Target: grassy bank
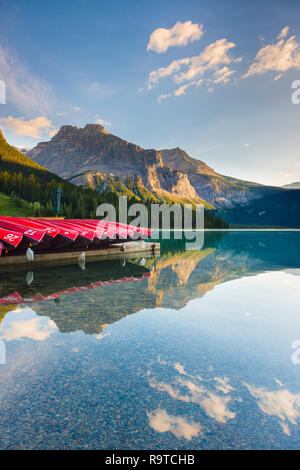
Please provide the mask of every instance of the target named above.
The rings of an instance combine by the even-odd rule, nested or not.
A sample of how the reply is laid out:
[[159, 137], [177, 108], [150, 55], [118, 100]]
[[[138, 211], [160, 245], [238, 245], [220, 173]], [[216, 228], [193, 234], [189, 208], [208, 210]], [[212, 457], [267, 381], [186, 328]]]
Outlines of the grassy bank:
[[34, 210], [30, 208], [21, 207], [17, 207], [15, 206], [11, 197], [1, 192], [0, 193], [0, 215], [5, 216], [16, 216], [14, 217], [23, 216], [27, 217], [35, 215], [34, 214]]

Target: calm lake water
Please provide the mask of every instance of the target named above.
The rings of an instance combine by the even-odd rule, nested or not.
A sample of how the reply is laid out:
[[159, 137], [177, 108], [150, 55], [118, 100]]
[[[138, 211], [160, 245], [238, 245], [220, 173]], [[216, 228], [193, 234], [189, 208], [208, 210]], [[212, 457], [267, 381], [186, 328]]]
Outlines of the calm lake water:
[[162, 240], [161, 257], [86, 263], [86, 267], [75, 265], [39, 268], [33, 271], [0, 272], [1, 298], [7, 298], [0, 306], [0, 413], [0, 449], [299, 449], [300, 437], [300, 232], [233, 232], [206, 232], [203, 248], [186, 251], [184, 240]]

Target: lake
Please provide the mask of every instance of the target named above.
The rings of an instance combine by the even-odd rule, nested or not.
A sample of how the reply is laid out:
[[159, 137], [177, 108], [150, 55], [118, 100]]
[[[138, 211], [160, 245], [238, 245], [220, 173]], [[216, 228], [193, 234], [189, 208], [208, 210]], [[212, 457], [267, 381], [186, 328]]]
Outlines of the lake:
[[81, 265], [51, 266], [18, 271], [0, 272], [0, 449], [296, 449], [300, 446], [300, 231], [207, 231], [204, 235], [204, 246], [187, 251], [185, 240], [162, 240], [160, 257], [139, 258], [92, 262]]

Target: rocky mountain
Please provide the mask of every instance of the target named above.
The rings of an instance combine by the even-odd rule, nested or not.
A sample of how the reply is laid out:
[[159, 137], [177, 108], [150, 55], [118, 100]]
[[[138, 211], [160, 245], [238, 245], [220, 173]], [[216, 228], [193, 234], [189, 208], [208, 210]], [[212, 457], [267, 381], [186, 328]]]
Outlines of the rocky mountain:
[[203, 162], [190, 156], [179, 148], [158, 151], [154, 149], [147, 150], [118, 137], [110, 134], [101, 125], [87, 124], [83, 129], [72, 126], [62, 126], [57, 134], [48, 142], [40, 143], [26, 154], [33, 160], [66, 179], [78, 185], [87, 185], [101, 191], [108, 189], [121, 194], [134, 195], [141, 199], [184, 201], [205, 202], [207, 208], [222, 207], [230, 208], [238, 204], [246, 204], [250, 201], [280, 191], [279, 188], [269, 187], [224, 176], [218, 173]]
[[300, 189], [300, 182], [295, 182], [293, 183], [287, 184], [282, 186], [283, 188], [288, 189]]
[[[48, 142], [40, 143], [26, 154], [36, 162], [42, 162], [45, 167], [55, 172], [62, 177], [78, 185], [87, 185], [101, 191], [108, 189], [130, 196], [135, 195], [141, 199], [148, 198], [155, 200], [190, 201], [202, 201], [200, 197], [184, 172], [175, 170], [164, 165], [161, 152], [153, 149], [147, 150], [110, 134], [100, 125], [87, 124], [83, 129], [71, 126], [62, 126], [58, 133]], [[213, 208], [210, 204], [205, 203], [208, 208]]]
[[222, 175], [218, 173], [201, 161], [191, 157], [179, 148], [168, 150], [162, 150], [161, 152], [164, 163], [171, 168], [178, 171], [184, 171], [187, 175], [192, 185], [200, 196], [218, 208], [234, 208], [235, 206], [246, 205], [251, 201], [272, 194], [276, 193], [281, 190], [276, 187], [270, 187], [251, 182], [245, 181]]

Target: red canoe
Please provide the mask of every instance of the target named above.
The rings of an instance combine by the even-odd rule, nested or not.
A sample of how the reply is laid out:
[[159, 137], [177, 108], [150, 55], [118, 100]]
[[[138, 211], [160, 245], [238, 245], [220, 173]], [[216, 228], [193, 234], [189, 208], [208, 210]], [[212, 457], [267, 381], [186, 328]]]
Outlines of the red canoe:
[[116, 239], [117, 234], [115, 229], [104, 224], [97, 224], [91, 223], [90, 219], [74, 219], [76, 220], [72, 220], [72, 223], [80, 224], [80, 226], [83, 226], [87, 228], [95, 230], [96, 235], [99, 240], [101, 240], [112, 239], [110, 240]]
[[[12, 221], [23, 225], [29, 228], [38, 229], [42, 230], [50, 236], [52, 240], [50, 245], [47, 250], [53, 251], [64, 248], [74, 243], [78, 235], [78, 232], [73, 230], [68, 229], [64, 229], [55, 225], [51, 223], [46, 219], [40, 220], [36, 220], [20, 217], [21, 218], [13, 217], [1, 217], [1, 219]], [[37, 246], [35, 250], [41, 251], [45, 248]]]
[[91, 219], [90, 222], [95, 223], [106, 223], [110, 225], [111, 227], [115, 227], [119, 229], [120, 230], [125, 231], [122, 233], [127, 233], [129, 237], [133, 237], [133, 233], [137, 234], [139, 235], [135, 235], [135, 239], [137, 236], [140, 237], [146, 238], [151, 237], [151, 230], [147, 228], [132, 226], [134, 225], [128, 225], [120, 223], [107, 221], [103, 220]]
[[26, 226], [13, 222], [5, 220], [2, 220], [0, 216], [0, 227], [4, 228], [8, 230], [12, 230], [23, 234], [24, 238], [27, 239], [30, 245], [34, 246], [41, 243], [45, 236], [45, 234], [44, 230], [35, 229], [26, 227]]
[[43, 223], [43, 224], [31, 219], [19, 217], [2, 217], [1, 215], [1, 220], [5, 220], [20, 224], [30, 228], [42, 230], [52, 239], [56, 237], [59, 233], [59, 229], [54, 227], [50, 227], [49, 225]]
[[20, 244], [23, 238], [23, 234], [22, 233], [10, 230], [0, 227], [0, 240], [8, 251], [16, 249]]
[[[118, 240], [124, 240], [128, 239], [128, 240], [132, 239], [137, 231], [135, 227], [128, 225], [111, 222], [105, 220], [101, 220], [87, 219], [89, 220], [84, 220], [84, 223], [93, 228], [99, 231], [104, 230], [104, 237], [106, 238]], [[75, 219], [74, 222], [79, 223], [83, 222], [79, 219]], [[135, 239], [140, 238], [138, 234]]]
[[95, 231], [90, 228], [77, 224], [75, 224], [67, 220], [51, 220], [51, 225], [53, 225], [64, 231], [63, 233], [66, 234], [77, 232], [76, 242], [74, 239], [71, 247], [86, 247], [90, 246], [93, 242], [95, 237]]

